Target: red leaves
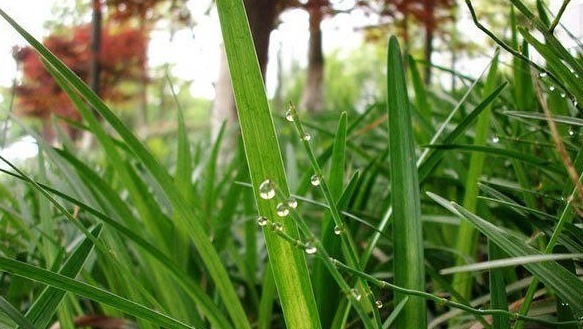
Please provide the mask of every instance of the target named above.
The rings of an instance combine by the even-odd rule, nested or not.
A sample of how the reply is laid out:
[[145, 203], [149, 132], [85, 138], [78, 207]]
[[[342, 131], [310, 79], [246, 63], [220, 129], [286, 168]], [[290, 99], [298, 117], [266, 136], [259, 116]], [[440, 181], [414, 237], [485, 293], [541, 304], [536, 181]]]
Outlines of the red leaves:
[[[144, 71], [147, 42], [147, 36], [139, 30], [130, 28], [119, 29], [107, 28], [103, 31], [102, 47], [99, 56], [102, 84], [101, 96], [110, 101], [119, 101], [129, 99], [132, 95], [124, 92], [120, 87], [122, 82], [133, 81], [139, 81]], [[13, 56], [19, 63], [22, 73], [22, 83], [16, 87], [16, 92], [19, 97], [18, 113], [22, 115], [37, 117], [45, 119], [54, 114], [73, 120], [78, 120], [79, 116], [66, 95], [55, 82], [38, 58], [36, 53], [29, 47], [13, 49]], [[83, 80], [87, 81], [89, 73], [90, 37], [90, 25], [85, 25], [71, 29], [68, 33], [54, 34], [44, 40], [45, 45]]]

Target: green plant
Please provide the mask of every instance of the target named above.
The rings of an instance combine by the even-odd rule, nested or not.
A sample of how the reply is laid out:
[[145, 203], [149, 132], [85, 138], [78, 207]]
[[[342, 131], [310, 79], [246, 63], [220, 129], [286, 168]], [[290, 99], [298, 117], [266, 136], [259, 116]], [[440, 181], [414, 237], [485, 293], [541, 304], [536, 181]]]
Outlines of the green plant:
[[[470, 84], [448, 95], [422, 85], [415, 58], [408, 57], [414, 99], [408, 95], [404, 67], [396, 37], [389, 40], [387, 61], [387, 100], [374, 103], [362, 112], [350, 111], [308, 120], [291, 104], [282, 120], [270, 113], [241, 0], [218, 0], [218, 7], [241, 125], [242, 142], [231, 162], [218, 162], [223, 130], [209, 148], [204, 140], [193, 144], [177, 101], [177, 135], [162, 139], [172, 147], [157, 157], [78, 78], [2, 10], [0, 14], [40, 53], [43, 62], [85, 119], [78, 127], [91, 133], [99, 145], [89, 152], [77, 150], [66, 138], [62, 147], [53, 147], [38, 139], [40, 151], [35, 163], [22, 169], [7, 162], [0, 183], [0, 327], [44, 328], [57, 320], [62, 328], [73, 328], [86, 320], [83, 315], [98, 314], [108, 320], [142, 328], [278, 328], [361, 327], [365, 328], [463, 326], [520, 328], [529, 321], [549, 327], [581, 327], [582, 321], [580, 266], [583, 250], [579, 196], [583, 166], [579, 86], [572, 81], [575, 73], [582, 77], [580, 58], [563, 52], [548, 29], [558, 24], [546, 22], [543, 5], [537, 18], [516, 0], [513, 5], [538, 28], [545, 27], [544, 41], [534, 40], [530, 31], [513, 24], [513, 45], [500, 44], [517, 56], [506, 76], [495, 54], [485, 79], [456, 75]], [[530, 62], [526, 55], [532, 46], [546, 58], [547, 68]], [[541, 70], [542, 78], [529, 73], [529, 65]], [[95, 109], [104, 120], [99, 122], [90, 109]], [[470, 239], [456, 241], [456, 233]], [[524, 40], [519, 52], [519, 32]]]

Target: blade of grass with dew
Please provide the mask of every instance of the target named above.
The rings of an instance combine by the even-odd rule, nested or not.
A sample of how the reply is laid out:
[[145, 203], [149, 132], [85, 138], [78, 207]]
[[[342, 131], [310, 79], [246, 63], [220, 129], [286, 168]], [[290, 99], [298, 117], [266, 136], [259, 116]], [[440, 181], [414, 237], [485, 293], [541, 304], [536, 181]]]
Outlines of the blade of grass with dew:
[[[517, 257], [533, 255], [540, 255], [541, 253], [524, 242], [527, 238], [519, 236], [515, 233], [496, 226], [468, 211], [464, 208], [433, 193], [427, 192], [428, 196], [443, 207], [463, 219], [470, 221], [481, 233], [485, 235], [495, 243], [511, 257]], [[554, 261], [546, 261], [548, 262], [524, 264], [524, 267], [546, 285], [553, 289], [556, 293], [568, 303], [577, 319], [583, 317], [583, 298], [583, 283], [572, 273]]]
[[[337, 229], [340, 232], [339, 237], [341, 241], [340, 246], [349, 266], [356, 268], [360, 268], [358, 261], [357, 248], [351, 233], [341, 215], [335, 199], [331, 194], [327, 180], [324, 178], [323, 173], [314, 153], [314, 150], [310, 143], [311, 135], [305, 131], [296, 109], [294, 105], [290, 103], [286, 116], [291, 118], [296, 130], [298, 136], [301, 140], [315, 176], [319, 182], [318, 186], [322, 192], [329, 206], [330, 214]], [[365, 308], [372, 311], [376, 321], [378, 319], [378, 311], [374, 306], [374, 301], [369, 298], [359, 300], [357, 305], [352, 304], [351, 306], [357, 306], [357, 310], [366, 328], [372, 328], [372, 321], [362, 309]], [[373, 296], [366, 282], [361, 280], [356, 283], [355, 290], [364, 291], [367, 296]], [[303, 233], [312, 236], [310, 230], [303, 230]], [[324, 263], [330, 272], [330, 264]], [[346, 309], [346, 314], [348, 314], [349, 309]], [[303, 224], [299, 223], [301, 228]], [[347, 284], [343, 281], [342, 284]], [[352, 281], [350, 286], [353, 286]], [[378, 321], [380, 326], [380, 319]], [[346, 289], [341, 290], [346, 291]]]
[[33, 280], [59, 289], [64, 290], [113, 307], [123, 312], [137, 317], [158, 325], [173, 328], [185, 328], [192, 329], [193, 327], [178, 321], [168, 316], [109, 292], [82, 282], [77, 281], [57, 273], [4, 257], [0, 257], [0, 270]]
[[[395, 36], [389, 39], [387, 65], [387, 94], [389, 125], [389, 135], [391, 178], [391, 194], [393, 214], [394, 281], [397, 286], [421, 291], [425, 290], [424, 257], [420, 206], [419, 184], [415, 162], [415, 153], [412, 126], [406, 82], [399, 44]], [[396, 320], [396, 328], [426, 328], [427, 322], [425, 300], [418, 297], [411, 297]], [[399, 303], [407, 296], [395, 293], [395, 303]]]
[[[259, 67], [244, 7], [242, 0], [218, 0], [217, 5], [222, 33], [229, 66], [243, 141], [259, 215], [276, 222], [279, 217], [276, 212], [276, 200], [263, 199], [259, 194], [259, 187], [263, 182], [272, 194], [272, 184], [289, 196], [282, 158]], [[295, 248], [268, 230], [263, 230], [270, 262], [285, 320], [288, 328], [321, 328], [320, 321], [304, 254], [301, 250]], [[298, 232], [296, 225], [293, 221], [281, 221], [286, 232], [297, 238]]]
[[[473, 212], [477, 211], [478, 182], [481, 175], [485, 158], [485, 154], [476, 152], [471, 155], [469, 167], [465, 184], [465, 188], [463, 200], [464, 207]], [[464, 221], [459, 225], [456, 244], [456, 250], [461, 254], [474, 258], [477, 246], [477, 233], [471, 224]], [[480, 115], [477, 120], [473, 145], [481, 146], [486, 144], [490, 129], [491, 103]], [[452, 287], [462, 295], [466, 299], [470, 297], [473, 280], [473, 276], [469, 273], [460, 273], [453, 276], [453, 280]], [[492, 61], [486, 80], [484, 91], [485, 95], [491, 93], [494, 89], [497, 77], [498, 67], [498, 57], [499, 51], [497, 50]], [[456, 265], [461, 265], [465, 262], [465, 258], [456, 258]]]
[[[25, 315], [36, 328], [46, 328], [50, 322], [59, 305], [65, 296], [65, 291], [51, 287], [46, 287], [35, 300]], [[73, 278], [80, 272], [85, 262], [93, 249], [93, 244], [91, 240], [85, 238], [65, 262], [61, 268], [58, 274]], [[92, 235], [98, 238], [102, 228], [101, 224], [91, 230]]]
[[[215, 285], [234, 324], [239, 328], [250, 328], [249, 324], [240, 301], [226, 270], [222, 264], [219, 256], [206, 235], [196, 227], [192, 219], [200, 219], [187, 204], [174, 185], [170, 175], [158, 162], [139, 140], [103, 102], [100, 98], [70, 70], [47, 49], [4, 12], [0, 8], [0, 15], [21, 35], [29, 42], [50, 65], [46, 68], [53, 68], [52, 73], [57, 81], [61, 80], [61, 85], [76, 105], [82, 104], [79, 100], [77, 94], [81, 95], [111, 126], [127, 144], [130, 149], [143, 163], [166, 193], [176, 212], [179, 225], [187, 232], [200, 255]], [[114, 163], [121, 163], [121, 159], [110, 138], [92, 114], [87, 112], [85, 106], [77, 106], [100, 142], [104, 145], [104, 149]], [[120, 174], [125, 175], [124, 170], [120, 169]]]

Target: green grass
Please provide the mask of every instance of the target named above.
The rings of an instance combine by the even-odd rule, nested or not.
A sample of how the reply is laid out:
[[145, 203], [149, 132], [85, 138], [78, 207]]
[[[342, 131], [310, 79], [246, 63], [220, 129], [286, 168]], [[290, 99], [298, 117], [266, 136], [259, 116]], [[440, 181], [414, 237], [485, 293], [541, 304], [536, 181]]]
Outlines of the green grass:
[[[73, 73], [4, 12], [0, 13], [39, 53], [44, 63], [84, 117], [78, 128], [89, 132], [96, 142], [90, 151], [77, 149], [74, 142], [65, 139], [60, 147], [49, 146], [38, 137], [39, 157], [19, 167], [8, 162], [0, 177], [0, 328], [46, 328], [58, 321], [62, 328], [73, 328], [80, 316], [97, 314], [124, 319], [128, 325], [141, 328], [396, 328], [451, 327], [522, 328], [533, 323], [545, 327], [581, 328], [583, 324], [581, 261], [583, 250], [581, 174], [583, 170], [581, 106], [582, 58], [566, 51], [552, 32], [558, 22], [539, 1], [536, 14], [517, 0], [510, 12], [511, 36], [509, 44], [477, 23], [505, 51], [515, 55], [509, 64], [496, 52], [484, 75], [472, 80], [459, 72], [452, 73], [469, 84], [452, 92], [423, 85], [417, 60], [401, 52], [396, 37], [387, 37], [386, 96], [361, 111], [346, 110], [310, 117], [291, 103], [287, 109], [270, 108], [258, 66], [242, 1], [222, 0], [216, 1], [240, 120], [240, 139], [223, 127], [215, 141], [194, 140], [186, 128], [189, 115], [182, 109], [171, 83], [167, 84], [176, 101], [177, 135], [161, 137], [168, 149], [157, 153], [148, 148], [152, 140], [142, 140]], [[220, 150], [226, 138], [239, 139], [229, 160], [221, 160]], [[541, 53], [546, 65], [529, 61], [531, 52]], [[526, 17], [532, 22], [532, 31], [516, 23]], [[27, 124], [17, 128], [36, 135]], [[473, 14], [480, 10], [467, 1]]]

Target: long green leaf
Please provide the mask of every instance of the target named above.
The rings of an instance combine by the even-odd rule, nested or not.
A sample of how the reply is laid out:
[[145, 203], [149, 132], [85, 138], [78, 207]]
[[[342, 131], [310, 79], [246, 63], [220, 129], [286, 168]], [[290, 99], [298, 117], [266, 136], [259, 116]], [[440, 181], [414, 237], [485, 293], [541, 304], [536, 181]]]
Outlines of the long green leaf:
[[[472, 223], [481, 233], [485, 235], [509, 255], [513, 257], [520, 257], [534, 255], [541, 255], [541, 253], [524, 242], [526, 238], [494, 225], [470, 212], [466, 209], [435, 194], [428, 192], [429, 197], [454, 214]], [[565, 302], [569, 304], [574, 315], [578, 319], [583, 317], [583, 283], [577, 277], [555, 261], [546, 261], [548, 262], [524, 264], [524, 267], [533, 274], [542, 282], [553, 289]]]
[[0, 270], [30, 279], [63, 290], [70, 292], [113, 307], [123, 312], [146, 320], [159, 325], [171, 328], [195, 328], [170, 317], [109, 292], [82, 282], [77, 281], [57, 273], [4, 257], [0, 257]]
[[[277, 201], [274, 199], [264, 199], [259, 196], [259, 185], [268, 180], [288, 198], [289, 192], [273, 121], [269, 108], [259, 67], [255, 52], [251, 35], [242, 0], [218, 0], [217, 5], [221, 26], [233, 87], [249, 171], [259, 214], [273, 221], [281, 222], [286, 233], [295, 238], [298, 238], [298, 229], [293, 221], [282, 221], [275, 211]], [[291, 328], [320, 328], [318, 312], [310, 281], [304, 254], [276, 235], [268, 230], [263, 230], [272, 270], [287, 326]]]
[[6, 315], [23, 329], [35, 329], [36, 327], [24, 316], [9, 302], [4, 298], [0, 295], [0, 311]]
[[[401, 287], [423, 291], [425, 287], [423, 242], [420, 205], [419, 184], [415, 162], [415, 153], [409, 102], [406, 85], [406, 80], [399, 45], [396, 37], [392, 36], [389, 41], [388, 50], [387, 77], [387, 91], [389, 126], [389, 136], [391, 179], [391, 196], [393, 211], [394, 268], [395, 284]], [[425, 328], [427, 324], [425, 301], [421, 298], [411, 297], [396, 320], [396, 328]], [[395, 293], [395, 304], [400, 303], [407, 295]]]
[[[33, 323], [35, 327], [44, 328], [49, 324], [61, 301], [65, 295], [65, 291], [52, 287], [46, 287], [27, 312], [26, 317]], [[73, 278], [80, 272], [87, 258], [90, 254], [94, 246], [91, 240], [85, 238], [65, 262], [59, 272], [61, 275]], [[101, 231], [102, 225], [100, 224], [91, 231], [92, 235], [98, 238]]]

